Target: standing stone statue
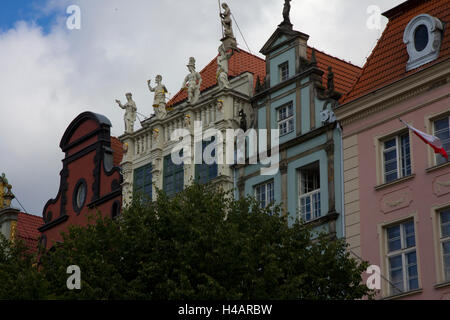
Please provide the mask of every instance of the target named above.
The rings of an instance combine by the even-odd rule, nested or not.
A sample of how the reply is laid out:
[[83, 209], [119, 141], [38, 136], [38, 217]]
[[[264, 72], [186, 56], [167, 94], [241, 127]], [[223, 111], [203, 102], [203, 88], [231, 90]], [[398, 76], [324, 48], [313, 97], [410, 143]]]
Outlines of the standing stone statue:
[[222, 8], [225, 10], [219, 14], [222, 20], [222, 24], [224, 29], [224, 37], [229, 37], [234, 38], [234, 35], [232, 27], [231, 11], [229, 7], [226, 3], [222, 3]]
[[230, 89], [230, 84], [228, 80], [228, 74], [229, 70], [228, 66], [228, 62], [231, 57], [234, 53], [234, 52], [233, 48], [232, 51], [227, 53], [224, 44], [223, 44], [218, 48], [219, 54], [217, 58], [217, 62], [218, 66], [216, 75], [220, 91], [224, 88]]
[[226, 52], [231, 48], [236, 50], [239, 51], [237, 47], [237, 43], [233, 32], [232, 24], [231, 11], [227, 4], [223, 2], [222, 7], [225, 10], [219, 14], [221, 19], [221, 21], [223, 28], [223, 38], [220, 40], [223, 42], [225, 49]]
[[188, 103], [193, 104], [195, 104], [198, 100], [200, 96], [200, 89], [202, 82], [202, 78], [200, 74], [201, 73], [196, 72], [195, 67], [195, 58], [191, 57], [189, 60], [189, 64], [187, 66], [190, 73], [186, 76], [182, 85], [182, 89], [187, 90], [188, 96]]
[[164, 84], [162, 84], [162, 77], [161, 75], [157, 75], [155, 79], [156, 84], [155, 88], [151, 86], [151, 80], [147, 81], [149, 89], [151, 92], [155, 92], [153, 106], [155, 110], [155, 112], [158, 118], [164, 118], [166, 114], [166, 93], [168, 92]]
[[135, 103], [132, 99], [132, 94], [127, 92], [126, 97], [128, 102], [124, 105], [123, 106], [120, 100], [116, 100], [116, 102], [119, 106], [121, 108], [125, 110], [124, 120], [125, 126], [125, 133], [133, 133], [134, 131], [134, 124], [136, 120], [137, 112], [137, 108]]
[[283, 23], [286, 24], [291, 24], [290, 19], [290, 11], [291, 7], [290, 2], [292, 0], [285, 0], [285, 2], [283, 10], [283, 16], [284, 20]]

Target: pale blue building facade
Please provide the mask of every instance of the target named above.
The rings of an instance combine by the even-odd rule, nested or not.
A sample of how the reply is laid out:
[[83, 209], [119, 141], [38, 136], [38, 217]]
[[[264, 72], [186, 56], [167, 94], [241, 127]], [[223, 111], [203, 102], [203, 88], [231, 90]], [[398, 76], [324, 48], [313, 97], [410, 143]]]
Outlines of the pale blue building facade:
[[[339, 238], [344, 237], [342, 165], [342, 145], [341, 130], [331, 109], [337, 104], [341, 94], [335, 91], [332, 70], [326, 73], [318, 67], [316, 53], [307, 46], [309, 35], [293, 30], [291, 23], [282, 23], [259, 52], [266, 56], [266, 79], [257, 87], [252, 103], [255, 116], [255, 129], [268, 129], [267, 141], [271, 141], [271, 130], [279, 129], [279, 171], [273, 176], [261, 175], [259, 164], [235, 165], [235, 197], [254, 196], [261, 201], [262, 207], [274, 202], [282, 205], [283, 213], [289, 216], [291, 226], [298, 219], [313, 226], [315, 230], [327, 232]], [[324, 61], [319, 61], [324, 69]], [[327, 85], [323, 85], [325, 77]]]

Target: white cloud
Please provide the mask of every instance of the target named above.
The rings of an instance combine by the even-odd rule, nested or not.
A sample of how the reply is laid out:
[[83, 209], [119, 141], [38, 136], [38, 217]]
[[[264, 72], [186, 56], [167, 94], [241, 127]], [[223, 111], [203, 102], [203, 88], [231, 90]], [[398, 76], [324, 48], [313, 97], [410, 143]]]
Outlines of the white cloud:
[[[42, 13], [57, 12], [59, 17], [48, 34], [43, 34], [39, 26], [20, 22], [12, 29], [0, 34], [0, 70], [2, 70], [0, 104], [0, 170], [5, 171], [20, 201], [30, 212], [40, 215], [47, 200], [57, 195], [63, 155], [58, 146], [65, 128], [79, 113], [88, 110], [106, 115], [113, 122], [112, 135], [120, 135], [123, 131], [123, 112], [113, 103], [116, 98], [124, 100], [124, 93], [132, 91], [140, 113], [148, 115], [151, 111], [152, 95], [147, 91], [146, 80], [162, 74], [171, 94], [176, 94], [187, 71], [186, 64], [190, 56], [195, 56], [199, 70], [215, 57], [221, 34], [218, 3], [210, 0], [183, 1], [173, 0], [158, 1], [138, 0], [129, 1], [121, 0], [49, 0], [41, 7]], [[321, 50], [361, 65], [378, 35], [365, 27], [367, 18], [366, 9], [372, 2], [365, 0], [305, 0], [292, 2], [291, 19], [295, 28], [310, 35], [310, 44]], [[253, 53], [258, 54], [260, 49], [282, 19], [283, 0], [229, 0], [228, 3]], [[81, 30], [70, 31], [65, 28], [66, 7], [72, 3], [81, 6]], [[382, 0], [383, 11], [403, 1]], [[234, 30], [241, 47], [245, 47], [236, 25]]]

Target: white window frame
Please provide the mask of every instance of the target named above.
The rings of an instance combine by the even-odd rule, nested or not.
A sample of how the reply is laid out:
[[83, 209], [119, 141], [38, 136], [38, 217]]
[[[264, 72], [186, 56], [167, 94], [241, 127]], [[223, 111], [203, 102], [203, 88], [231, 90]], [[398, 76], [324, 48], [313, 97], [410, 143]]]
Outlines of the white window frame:
[[[289, 79], [289, 62], [287, 61], [282, 63], [278, 66], [279, 70], [279, 78], [280, 82], [281, 82], [285, 81]], [[286, 71], [285, 78], [284, 75], [284, 69]]]
[[[437, 133], [435, 130], [435, 122], [438, 121], [442, 120], [446, 118], [447, 118], [449, 127], [449, 131], [450, 129], [450, 115], [444, 115], [446, 116], [441, 116], [436, 118], [432, 120], [431, 119], [431, 123], [433, 135], [437, 137]], [[437, 165], [438, 165], [438, 162], [439, 154], [434, 154], [434, 164]], [[450, 151], [450, 150], [446, 150], [447, 152]], [[441, 142], [444, 144], [444, 141]]]
[[[313, 221], [321, 217], [322, 216], [321, 212], [322, 208], [321, 203], [321, 198], [320, 175], [320, 162], [317, 162], [318, 170], [319, 174], [318, 179], [319, 188], [304, 194], [302, 192], [303, 180], [303, 176], [302, 171], [307, 169], [310, 166], [306, 166], [298, 170], [298, 197], [299, 219], [305, 223]], [[306, 212], [303, 212], [302, 200], [308, 198], [309, 198], [311, 207], [311, 216], [310, 220], [306, 219]], [[314, 199], [318, 195], [318, 201]]]
[[[280, 136], [283, 136], [289, 134], [294, 131], [294, 106], [292, 101], [288, 103], [281, 106], [276, 109], [277, 115], [277, 120], [278, 128], [280, 131]], [[282, 111], [282, 110], [286, 110], [285, 113], [286, 116], [283, 118], [281, 117]], [[284, 125], [285, 125], [286, 131], [283, 131], [280, 127]]]
[[[275, 200], [275, 190], [274, 181], [273, 179], [254, 186], [254, 195], [257, 200], [260, 201], [260, 198], [258, 194], [258, 188], [264, 188], [265, 190], [265, 197], [264, 202], [265, 200], [265, 206], [263, 207], [261, 205], [261, 208], [265, 208], [269, 207]], [[273, 199], [270, 199], [269, 196], [269, 191], [268, 193], [269, 188], [268, 187], [271, 183], [272, 187]]]
[[450, 210], [450, 208], [444, 208], [438, 211], [439, 235], [439, 243], [442, 261], [443, 278], [446, 282], [450, 282], [450, 269], [448, 275], [447, 274], [445, 264], [445, 258], [444, 249], [443, 247], [444, 243], [450, 242], [450, 233], [449, 235], [444, 237], [442, 233], [442, 220], [441, 216], [444, 211], [446, 211]]
[[[385, 246], [387, 272], [389, 280], [389, 284], [388, 291], [390, 295], [396, 295], [419, 289], [420, 287], [420, 280], [418, 258], [416, 228], [415, 224], [414, 219], [410, 219], [390, 225], [385, 227], [385, 231], [386, 247]], [[399, 292], [393, 292], [391, 275], [390, 258], [395, 257], [401, 255], [402, 259], [402, 271], [403, 291]], [[416, 256], [417, 279], [418, 283], [418, 288], [411, 289], [409, 286], [409, 281], [415, 278], [410, 278], [408, 274], [407, 254], [415, 252]], [[388, 229], [396, 226], [400, 226], [400, 233], [401, 249], [395, 251], [389, 252], [389, 246]], [[415, 246], [413, 247], [406, 248], [406, 234], [404, 230], [404, 225], [409, 222], [413, 222], [414, 228], [414, 232]]]
[[[394, 136], [381, 140], [382, 154], [381, 153], [382, 161], [382, 179], [383, 183], [389, 183], [408, 176], [412, 175], [412, 154], [411, 149], [412, 147], [411, 142], [411, 138], [408, 132], [402, 132]], [[397, 173], [397, 179], [388, 182], [386, 176], [385, 153], [394, 150], [394, 147], [396, 151]], [[411, 171], [409, 175], [403, 175], [403, 169], [402, 162], [403, 152], [401, 144], [401, 137], [407, 135], [409, 139], [409, 147], [410, 167], [410, 171]], [[395, 146], [385, 149], [385, 142], [395, 139]]]

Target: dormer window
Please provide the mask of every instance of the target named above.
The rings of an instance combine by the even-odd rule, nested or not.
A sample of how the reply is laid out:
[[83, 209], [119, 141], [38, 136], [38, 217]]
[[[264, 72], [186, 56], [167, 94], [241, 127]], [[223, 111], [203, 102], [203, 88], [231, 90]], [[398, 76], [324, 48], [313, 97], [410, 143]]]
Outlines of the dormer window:
[[285, 62], [280, 65], [279, 66], [279, 72], [280, 82], [282, 82], [288, 79], [289, 77], [289, 66], [288, 62]]
[[443, 24], [440, 20], [427, 14], [421, 14], [412, 19], [407, 26], [404, 33], [404, 42], [407, 46], [407, 51], [409, 55], [409, 59], [406, 66], [407, 72], [437, 59], [439, 55], [442, 39]]

